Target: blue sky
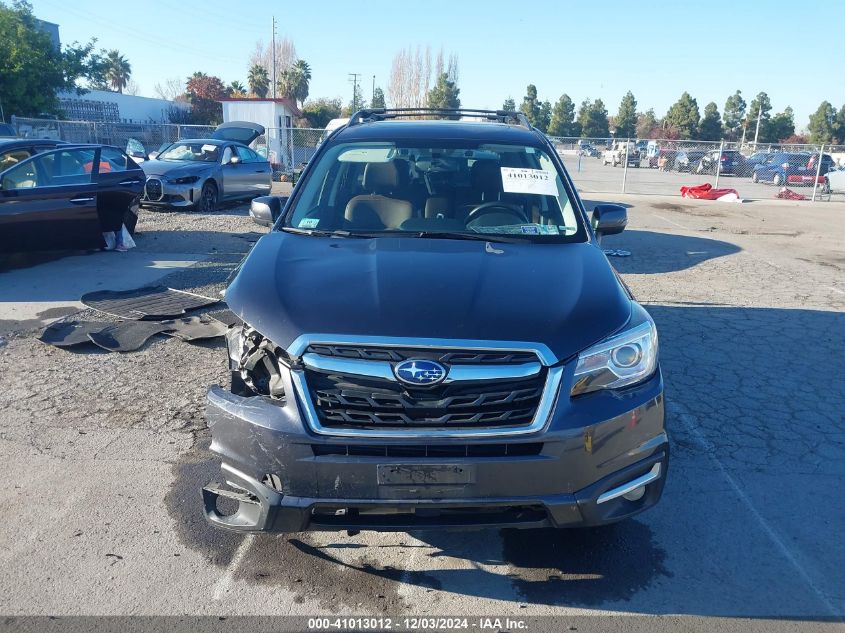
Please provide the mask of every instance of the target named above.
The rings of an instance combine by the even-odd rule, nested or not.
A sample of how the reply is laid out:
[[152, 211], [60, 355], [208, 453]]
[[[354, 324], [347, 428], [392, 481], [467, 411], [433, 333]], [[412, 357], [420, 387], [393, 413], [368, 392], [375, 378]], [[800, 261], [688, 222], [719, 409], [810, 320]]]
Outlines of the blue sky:
[[270, 40], [272, 15], [277, 16], [277, 32], [293, 40], [299, 57], [308, 61], [312, 68], [311, 96], [352, 98], [348, 72], [362, 74], [365, 96], [369, 96], [373, 79], [386, 90], [393, 55], [403, 47], [420, 45], [455, 53], [459, 57], [461, 100], [465, 107], [498, 108], [509, 95], [519, 103], [528, 83], [536, 84], [541, 99], [553, 102], [565, 92], [578, 103], [585, 98], [602, 98], [613, 115], [623, 94], [630, 89], [637, 99], [639, 111], [653, 107], [660, 117], [685, 89], [697, 100], [700, 108], [714, 100], [722, 113], [726, 97], [739, 88], [748, 103], [761, 89], [769, 93], [775, 113], [792, 105], [798, 130], [806, 127], [808, 116], [826, 99], [838, 108], [845, 104], [845, 83], [835, 41], [823, 35], [825, 24], [842, 24], [845, 8], [838, 0], [793, 0], [684, 2], [680, 0], [661, 2], [606, 0], [599, 2], [428, 0], [421, 2], [390, 2], [385, 0], [301, 2], [195, 0], [123, 2], [110, 5], [99, 0], [31, 0], [37, 17], [59, 24], [63, 43], [97, 38], [99, 47], [120, 49], [129, 60], [142, 95], [153, 96], [154, 85], [171, 77], [184, 78], [198, 70], [221, 77], [227, 83], [236, 79], [245, 82], [249, 57], [257, 40]]

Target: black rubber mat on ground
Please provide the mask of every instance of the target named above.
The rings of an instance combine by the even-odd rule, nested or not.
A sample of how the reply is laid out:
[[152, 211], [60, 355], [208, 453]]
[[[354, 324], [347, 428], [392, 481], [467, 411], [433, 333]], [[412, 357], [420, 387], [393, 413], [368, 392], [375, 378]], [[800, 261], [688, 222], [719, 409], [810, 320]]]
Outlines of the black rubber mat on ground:
[[240, 326], [243, 322], [235, 313], [228, 309], [220, 311], [207, 313], [207, 316], [211, 317], [226, 324], [229, 327], [236, 326]]
[[127, 352], [134, 351], [142, 347], [147, 340], [156, 334], [169, 330], [171, 326], [165, 323], [134, 321], [127, 321], [104, 328], [97, 332], [93, 332], [88, 335], [89, 339], [100, 347], [113, 352]]
[[220, 300], [173, 289], [162, 286], [151, 286], [125, 291], [99, 291], [83, 295], [81, 299], [84, 304], [107, 314], [123, 318], [141, 320], [154, 320], [179, 317], [191, 310], [217, 303]]
[[177, 337], [185, 341], [189, 341], [219, 337], [224, 336], [229, 326], [218, 320], [207, 315], [203, 315], [173, 320], [163, 321], [162, 325], [168, 326], [167, 334], [171, 336]]
[[88, 336], [91, 333], [99, 332], [111, 324], [104, 322], [76, 321], [67, 321], [55, 323], [46, 328], [39, 338], [42, 342], [59, 347], [68, 347], [91, 342]]

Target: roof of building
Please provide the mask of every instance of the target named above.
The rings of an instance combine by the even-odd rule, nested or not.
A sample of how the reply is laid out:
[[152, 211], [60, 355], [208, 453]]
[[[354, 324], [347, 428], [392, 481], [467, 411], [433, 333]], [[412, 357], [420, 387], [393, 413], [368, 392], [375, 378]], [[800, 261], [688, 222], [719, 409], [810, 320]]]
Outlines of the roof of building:
[[302, 112], [296, 105], [295, 101], [289, 98], [271, 98], [249, 97], [225, 97], [220, 99], [221, 102], [271, 102], [281, 104], [285, 106], [289, 110], [297, 117], [302, 117]]

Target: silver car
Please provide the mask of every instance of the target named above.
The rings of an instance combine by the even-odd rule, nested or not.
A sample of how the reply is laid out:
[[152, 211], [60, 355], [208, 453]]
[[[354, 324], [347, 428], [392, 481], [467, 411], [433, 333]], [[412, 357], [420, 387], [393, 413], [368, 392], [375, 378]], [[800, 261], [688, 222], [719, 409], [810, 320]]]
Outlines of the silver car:
[[207, 213], [213, 211], [220, 202], [252, 198], [270, 194], [272, 182], [272, 170], [269, 162], [247, 146], [266, 130], [261, 125], [244, 122], [231, 122], [218, 126], [211, 138], [181, 140], [171, 144], [141, 164], [146, 180], [141, 206], [172, 208], [188, 208]]

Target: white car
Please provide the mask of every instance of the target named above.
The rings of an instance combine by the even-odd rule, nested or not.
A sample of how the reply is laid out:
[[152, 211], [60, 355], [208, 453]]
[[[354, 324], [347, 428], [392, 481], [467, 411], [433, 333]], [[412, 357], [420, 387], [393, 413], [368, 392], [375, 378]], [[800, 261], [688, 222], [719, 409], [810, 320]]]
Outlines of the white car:
[[837, 169], [829, 171], [824, 177], [823, 192], [828, 193], [834, 192], [837, 193], [845, 193], [845, 165]]

